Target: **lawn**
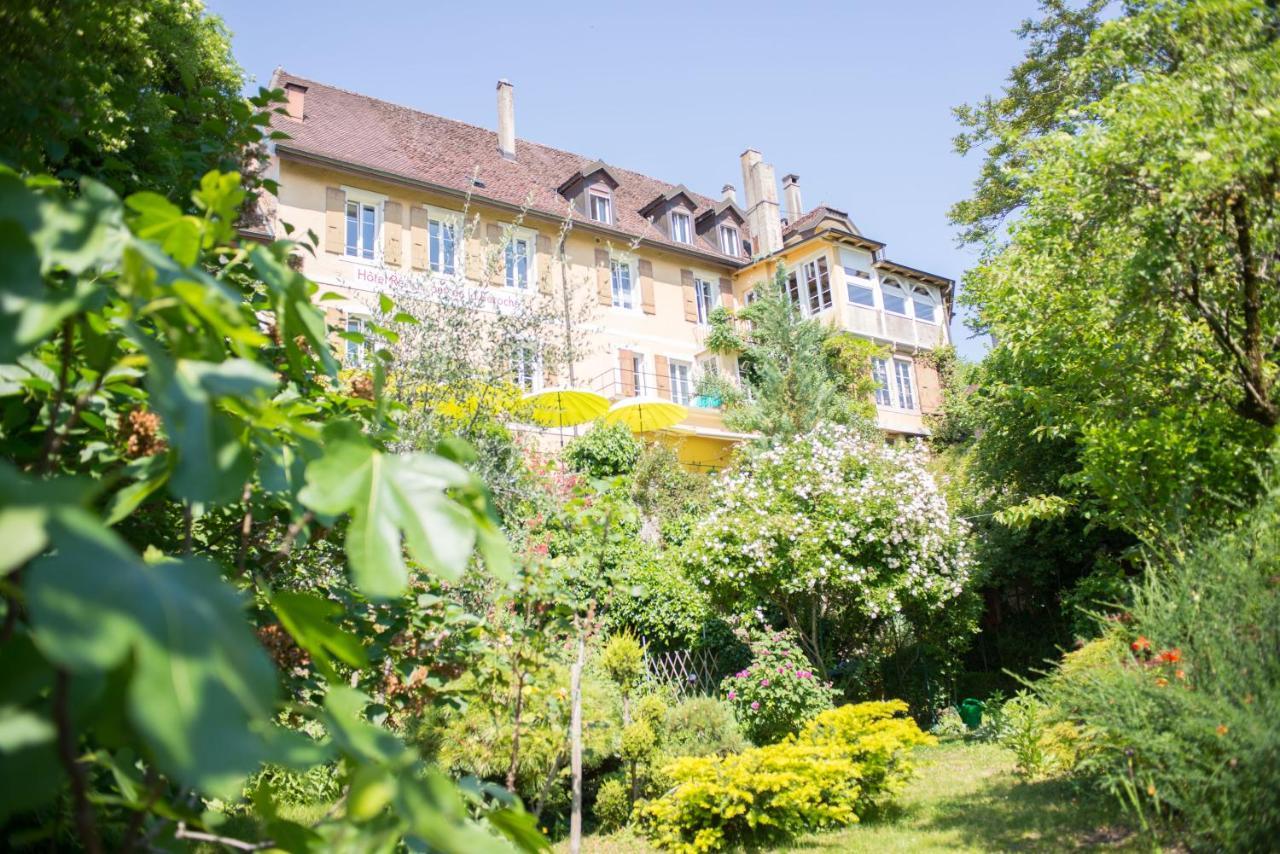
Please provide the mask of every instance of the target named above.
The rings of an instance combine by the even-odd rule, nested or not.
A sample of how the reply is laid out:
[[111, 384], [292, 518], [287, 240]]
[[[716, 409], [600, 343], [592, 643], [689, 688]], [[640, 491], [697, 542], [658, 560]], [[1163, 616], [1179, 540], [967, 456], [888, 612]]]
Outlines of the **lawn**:
[[[1114, 802], [1080, 795], [1067, 783], [1055, 781], [1022, 782], [1012, 773], [1013, 761], [1008, 750], [992, 745], [955, 742], [916, 751], [917, 776], [907, 786], [893, 815], [836, 832], [808, 835], [786, 849], [800, 851], [878, 852], [976, 851], [1147, 850], [1150, 846], [1122, 824]], [[637, 854], [655, 851], [642, 841], [626, 833], [608, 837], [585, 838], [582, 851], [592, 854]]]

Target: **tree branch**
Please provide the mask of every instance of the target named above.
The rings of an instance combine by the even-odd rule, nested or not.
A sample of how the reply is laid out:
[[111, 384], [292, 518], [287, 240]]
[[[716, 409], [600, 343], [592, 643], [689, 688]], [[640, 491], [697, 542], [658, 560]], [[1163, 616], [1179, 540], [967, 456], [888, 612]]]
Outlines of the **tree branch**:
[[65, 670], [59, 669], [56, 674], [53, 695], [53, 713], [57, 734], [57, 743], [59, 759], [69, 778], [72, 796], [74, 820], [79, 841], [88, 854], [101, 854], [102, 848], [96, 826], [95, 814], [89, 801], [87, 776], [78, 759], [77, 740], [72, 724], [68, 705], [69, 685], [69, 676]]

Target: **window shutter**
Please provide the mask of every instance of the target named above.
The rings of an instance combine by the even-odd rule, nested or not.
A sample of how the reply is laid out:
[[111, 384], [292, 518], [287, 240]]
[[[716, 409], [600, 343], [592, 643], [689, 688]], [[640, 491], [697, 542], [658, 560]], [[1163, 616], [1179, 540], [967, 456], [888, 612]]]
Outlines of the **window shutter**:
[[538, 286], [541, 293], [545, 295], [551, 295], [553, 291], [551, 279], [551, 272], [554, 266], [552, 255], [552, 244], [551, 239], [539, 233], [536, 238], [536, 257], [533, 261], [533, 268], [538, 274]]
[[402, 206], [400, 202], [387, 201], [384, 205], [384, 245], [383, 249], [384, 261], [387, 266], [401, 267], [402, 233]]
[[346, 194], [341, 188], [333, 187], [326, 187], [326, 202], [324, 250], [329, 253], [342, 254], [345, 250], [344, 222], [345, 218]]
[[636, 378], [634, 367], [634, 359], [636, 354], [632, 351], [624, 349], [619, 349], [618, 354], [619, 373], [622, 393], [626, 397], [634, 396], [636, 391]]
[[653, 266], [649, 260], [641, 259], [638, 263], [638, 269], [641, 297], [641, 302], [643, 313], [652, 315], [656, 313], [656, 309], [654, 293]]
[[610, 261], [610, 256], [607, 250], [596, 248], [595, 253], [595, 260], [597, 271], [598, 299], [599, 305], [611, 306], [613, 302], [612, 293]]
[[505, 286], [506, 272], [506, 258], [505, 247], [502, 241], [502, 228], [497, 223], [487, 223], [485, 231], [488, 245], [482, 255], [487, 259], [493, 259], [494, 267], [489, 278], [489, 284], [498, 287]]
[[683, 296], [685, 320], [692, 323], [698, 323], [698, 317], [694, 284], [694, 276], [692, 271], [687, 269], [681, 269], [681, 280]]
[[411, 268], [418, 270], [426, 270], [428, 266], [427, 244], [428, 236], [428, 214], [426, 209], [421, 207], [410, 207]]
[[667, 357], [660, 355], [655, 355], [654, 358], [656, 378], [656, 384], [658, 396], [669, 400], [671, 397], [669, 367], [669, 363]]
[[731, 311], [736, 308], [731, 279], [722, 276], [719, 280], [719, 287], [722, 306]]

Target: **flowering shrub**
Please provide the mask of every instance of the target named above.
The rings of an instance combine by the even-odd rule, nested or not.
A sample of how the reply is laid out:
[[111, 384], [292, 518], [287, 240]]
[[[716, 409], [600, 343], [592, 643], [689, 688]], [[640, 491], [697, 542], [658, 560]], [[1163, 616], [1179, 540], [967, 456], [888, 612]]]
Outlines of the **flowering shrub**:
[[911, 770], [901, 753], [914, 745], [933, 743], [909, 718], [897, 717], [907, 706], [897, 701], [859, 704], [826, 711], [797, 734], [781, 742], [722, 757], [686, 757], [675, 760], [662, 771], [673, 781], [673, 788], [659, 798], [638, 806], [635, 812], [641, 829], [657, 847], [680, 852], [701, 852], [741, 845], [749, 848], [779, 842], [802, 832], [851, 824], [898, 790]]
[[749, 640], [752, 656], [751, 665], [722, 680], [721, 688], [733, 707], [744, 733], [757, 745], [772, 742], [798, 731], [805, 722], [825, 709], [830, 708], [836, 692], [813, 674], [812, 666], [795, 643], [790, 632], [768, 631]]
[[[926, 466], [922, 447], [890, 446], [841, 425], [824, 424], [784, 445], [755, 455], [718, 480], [709, 511], [690, 539], [686, 553], [691, 576], [709, 589], [717, 602], [738, 611], [768, 602], [784, 615], [821, 671], [837, 654], [868, 644], [876, 625], [899, 615], [917, 628], [926, 627], [967, 588], [970, 567], [965, 524], [953, 517]], [[819, 622], [825, 625], [820, 637], [809, 628]], [[826, 648], [837, 638], [844, 648]]]

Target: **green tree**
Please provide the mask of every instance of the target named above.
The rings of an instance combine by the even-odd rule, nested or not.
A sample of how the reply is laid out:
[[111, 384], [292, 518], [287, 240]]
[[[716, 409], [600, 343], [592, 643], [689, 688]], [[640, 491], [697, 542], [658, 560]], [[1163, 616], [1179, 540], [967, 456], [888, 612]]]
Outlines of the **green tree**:
[[206, 14], [199, 0], [157, 0], [140, 5], [100, 0], [52, 3], [18, 0], [0, 5], [0, 52], [5, 56], [6, 72], [0, 80], [0, 160], [26, 173], [52, 173], [72, 187], [79, 177], [94, 177], [122, 196], [140, 190], [158, 192], [180, 205], [189, 205], [189, 191], [211, 168], [252, 177], [262, 126], [268, 118], [242, 98], [243, 74], [231, 55], [229, 37], [219, 18]]
[[803, 318], [786, 293], [786, 271], [780, 266], [771, 282], [756, 287], [757, 299], [739, 313], [750, 328], [740, 353], [746, 394], [737, 399], [726, 401], [725, 422], [731, 429], [760, 433], [765, 444], [772, 445], [809, 431], [821, 421], [869, 427], [872, 413], [869, 386], [854, 378], [865, 375], [869, 381], [871, 352], [861, 352], [846, 336], [840, 336], [817, 320]]

